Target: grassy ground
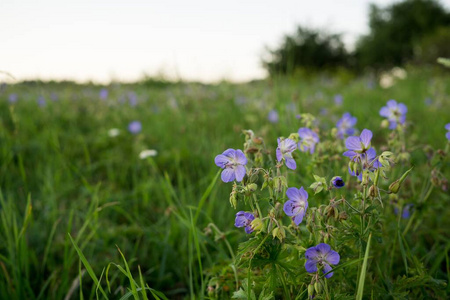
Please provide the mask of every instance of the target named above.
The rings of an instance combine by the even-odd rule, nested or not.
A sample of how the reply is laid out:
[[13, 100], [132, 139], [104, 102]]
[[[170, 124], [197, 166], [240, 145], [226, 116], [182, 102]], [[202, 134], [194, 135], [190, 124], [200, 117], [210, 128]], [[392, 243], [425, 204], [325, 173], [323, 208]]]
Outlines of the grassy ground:
[[[416, 166], [406, 201], [420, 204], [413, 224], [401, 223], [412, 228], [405, 238], [413, 265], [423, 265], [423, 270], [440, 284], [449, 280], [449, 261], [450, 195], [440, 187], [430, 188], [431, 168], [426, 154], [434, 150], [446, 148], [445, 124], [450, 122], [450, 79], [448, 74], [436, 74], [423, 70], [411, 70], [406, 80], [399, 80], [392, 88], [382, 89], [368, 78], [345, 80], [331, 78], [299, 79], [282, 79], [238, 85], [223, 83], [216, 85], [143, 83], [134, 85], [116, 84], [107, 87], [107, 99], [99, 99], [100, 87], [88, 85], [28, 83], [2, 87], [0, 94], [0, 215], [0, 299], [77, 299], [82, 291], [85, 299], [95, 298], [98, 290], [79, 254], [83, 253], [108, 297], [118, 299], [135, 285], [125, 274], [132, 274], [139, 283], [139, 265], [143, 281], [171, 299], [200, 297], [205, 294], [210, 276], [231, 262], [239, 242], [247, 238], [233, 226], [235, 212], [228, 203], [230, 187], [217, 179], [218, 169], [214, 164], [214, 157], [228, 148], [242, 148], [243, 138], [242, 129], [251, 129], [264, 138], [272, 152], [276, 146], [276, 138], [298, 130], [297, 113], [310, 113], [317, 116], [322, 131], [330, 130], [344, 112], [349, 111], [358, 118], [357, 129], [370, 128], [374, 133], [374, 143], [387, 144], [389, 130], [382, 128], [379, 110], [391, 98], [408, 105], [407, 120], [409, 124], [407, 136], [412, 165]], [[382, 281], [387, 291], [405, 276], [402, 257], [397, 247]], [[142, 131], [137, 134], [128, 133], [127, 126], [133, 119], [142, 122]], [[298, 182], [306, 187], [312, 182], [301, 167], [296, 175]], [[146, 149], [155, 149], [159, 153], [154, 158], [139, 159], [139, 153]], [[279, 113], [278, 123], [268, 122], [268, 112], [274, 109]], [[396, 230], [387, 228], [385, 236], [387, 240], [395, 238]], [[336, 93], [343, 96], [343, 105], [337, 105], [333, 100]], [[442, 167], [443, 177], [450, 178], [450, 165]], [[210, 222], [215, 224], [214, 235], [204, 230]], [[121, 130], [117, 137], [108, 136], [112, 127]], [[130, 269], [128, 273], [118, 248], [126, 258]], [[17, 102], [9, 103], [10, 94], [17, 94]], [[414, 283], [427, 289], [431, 282]], [[135, 95], [138, 101], [135, 106], [129, 104]], [[37, 103], [40, 96], [45, 100], [45, 105]], [[299, 165], [308, 158], [300, 156]], [[372, 274], [369, 282], [376, 284]]]

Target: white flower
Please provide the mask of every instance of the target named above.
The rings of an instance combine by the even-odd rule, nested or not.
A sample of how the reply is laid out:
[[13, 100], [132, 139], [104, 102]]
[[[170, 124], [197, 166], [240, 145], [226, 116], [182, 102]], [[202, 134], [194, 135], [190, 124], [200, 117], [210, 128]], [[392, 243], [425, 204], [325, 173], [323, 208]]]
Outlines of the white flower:
[[383, 73], [380, 78], [380, 82], [379, 82], [381, 87], [385, 89], [390, 87], [394, 85], [394, 77], [391, 75], [387, 73]]
[[120, 134], [120, 130], [116, 128], [113, 128], [108, 131], [108, 136], [111, 137], [115, 137], [119, 135]]
[[140, 159], [144, 159], [149, 157], [153, 157], [157, 155], [157, 151], [153, 149], [146, 149], [148, 150], [144, 150], [140, 152], [139, 157]]
[[394, 67], [391, 71], [391, 73], [395, 78], [404, 79], [407, 77], [407, 72], [403, 69], [399, 67]]

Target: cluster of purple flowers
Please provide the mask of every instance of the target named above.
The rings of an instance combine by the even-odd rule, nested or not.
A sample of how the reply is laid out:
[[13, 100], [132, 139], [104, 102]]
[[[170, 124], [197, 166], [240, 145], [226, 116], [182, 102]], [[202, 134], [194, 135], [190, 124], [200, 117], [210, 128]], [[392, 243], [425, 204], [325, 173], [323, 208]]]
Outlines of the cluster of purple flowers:
[[398, 103], [394, 100], [389, 100], [386, 106], [382, 107], [379, 113], [382, 116], [386, 118], [389, 122], [389, 129], [394, 129], [396, 128], [398, 124], [404, 124], [406, 119], [407, 108], [405, 104], [401, 103]]
[[375, 149], [371, 147], [371, 140], [373, 135], [371, 131], [367, 129], [364, 129], [360, 136], [354, 136], [348, 137], [345, 141], [345, 145], [348, 150], [342, 154], [347, 157], [349, 157], [351, 161], [363, 167], [356, 170], [349, 169], [349, 173], [353, 176], [357, 176], [360, 181], [362, 178], [362, 171], [366, 169], [370, 171], [373, 171], [380, 167], [381, 164], [379, 162], [376, 158], [376, 153]]
[[345, 136], [349, 136], [355, 133], [354, 125], [355, 126], [357, 122], [357, 118], [352, 116], [349, 112], [343, 114], [342, 118], [337, 122], [336, 126], [338, 130], [337, 134], [340, 139], [344, 139]]

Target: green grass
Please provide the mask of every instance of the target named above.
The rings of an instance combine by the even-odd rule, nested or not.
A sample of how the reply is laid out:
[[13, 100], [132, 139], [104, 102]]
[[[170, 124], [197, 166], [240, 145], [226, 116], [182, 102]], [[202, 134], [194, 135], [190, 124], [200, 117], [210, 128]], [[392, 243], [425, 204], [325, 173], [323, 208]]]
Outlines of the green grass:
[[[407, 78], [388, 89], [367, 89], [368, 78], [358, 78], [351, 81], [336, 78], [308, 79], [284, 78], [238, 85], [223, 83], [212, 85], [189, 83], [155, 85], [149, 84], [114, 84], [108, 87], [110, 97], [105, 101], [98, 99], [99, 86], [47, 83], [9, 85], [0, 92], [0, 299], [61, 299], [132, 298], [178, 299], [206, 297], [210, 280], [218, 274], [231, 274], [227, 289], [222, 282], [223, 298], [229, 298], [235, 289], [236, 278], [243, 280], [248, 274], [234, 269], [233, 260], [238, 244], [248, 238], [233, 227], [235, 210], [228, 204], [231, 185], [222, 183], [213, 157], [229, 148], [242, 148], [242, 129], [251, 129], [264, 138], [270, 151], [274, 151], [277, 137], [297, 131], [300, 122], [294, 116], [299, 113], [310, 113], [318, 117], [323, 132], [331, 129], [342, 114], [348, 110], [358, 118], [357, 129], [370, 128], [374, 133], [374, 144], [387, 145], [389, 130], [382, 128], [378, 111], [391, 98], [408, 105], [407, 119], [410, 124], [407, 135], [413, 170], [402, 189], [401, 203], [415, 202], [416, 209], [408, 221], [395, 216], [391, 205], [385, 203], [385, 223], [381, 229], [383, 240], [373, 238], [368, 260], [368, 243], [358, 287], [356, 264], [338, 270], [348, 278], [343, 283], [329, 281], [330, 290], [349, 297], [358, 293], [359, 299], [398, 299], [430, 292], [437, 298], [448, 296], [449, 261], [450, 193], [430, 184], [431, 166], [426, 153], [446, 147], [444, 124], [450, 122], [450, 78], [446, 73], [436, 74], [428, 70], [410, 70]], [[294, 176], [299, 185], [310, 186], [312, 178], [307, 156], [299, 153], [299, 169]], [[134, 120], [142, 121], [143, 129], [137, 136], [127, 133], [127, 124]], [[118, 101], [132, 91], [137, 94], [140, 103], [135, 107]], [[141, 160], [138, 155], [143, 149], [157, 149], [158, 156]], [[281, 118], [277, 124], [268, 123], [267, 113], [276, 108]], [[343, 94], [344, 106], [335, 106], [333, 99], [335, 94]], [[115, 138], [107, 136], [110, 128], [119, 128], [122, 132]], [[394, 176], [398, 177], [408, 168], [407, 164], [397, 166]], [[449, 163], [441, 167], [442, 177], [450, 178]], [[8, 96], [15, 92], [20, 100], [14, 104], [8, 103]], [[46, 107], [38, 107], [36, 100], [41, 95], [46, 98]], [[297, 293], [304, 300], [307, 283]], [[341, 263], [353, 261], [359, 257], [347, 257]], [[424, 99], [432, 98], [432, 105], [426, 106]], [[56, 102], [50, 99], [52, 92], [58, 96]], [[326, 173], [327, 166], [317, 172]]]

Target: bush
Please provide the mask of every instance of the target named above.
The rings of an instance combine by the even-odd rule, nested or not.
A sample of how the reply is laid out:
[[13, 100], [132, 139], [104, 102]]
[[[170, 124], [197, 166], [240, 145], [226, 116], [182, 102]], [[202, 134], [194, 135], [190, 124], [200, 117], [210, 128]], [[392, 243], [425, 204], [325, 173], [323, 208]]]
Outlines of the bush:
[[290, 36], [285, 36], [281, 46], [277, 49], [269, 51], [271, 58], [263, 62], [264, 66], [268, 71], [270, 75], [281, 74], [292, 74], [301, 69], [308, 71], [317, 71], [325, 69], [334, 69], [338, 67], [347, 67], [349, 60], [349, 56], [346, 50], [339, 34], [331, 34], [315, 29], [310, 29], [299, 26], [295, 34]]

